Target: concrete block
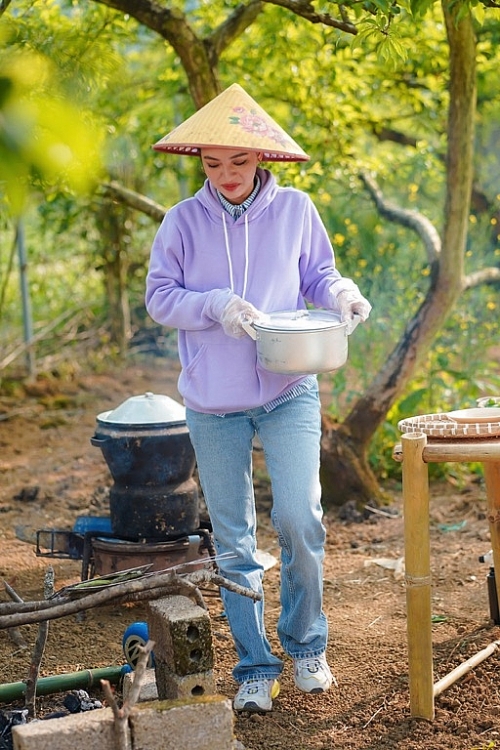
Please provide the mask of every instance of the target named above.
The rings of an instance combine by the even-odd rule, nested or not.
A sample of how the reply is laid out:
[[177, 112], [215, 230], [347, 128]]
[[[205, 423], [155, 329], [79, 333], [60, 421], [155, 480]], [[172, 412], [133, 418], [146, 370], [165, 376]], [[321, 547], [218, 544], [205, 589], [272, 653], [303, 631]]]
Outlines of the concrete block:
[[133, 741], [133, 750], [208, 750], [234, 750], [233, 717], [231, 702], [223, 696], [211, 696], [185, 701], [168, 701], [137, 705], [129, 718]]
[[[137, 702], [152, 701], [158, 699], [158, 692], [154, 667], [146, 670], [140, 689], [140, 691]], [[122, 691], [124, 700], [128, 699], [135, 677], [135, 672], [132, 672], [124, 674]]]
[[[210, 695], [186, 700], [145, 702], [136, 705], [129, 716], [129, 738], [131, 750], [231, 750], [241, 750], [241, 745], [235, 739], [233, 733], [233, 713], [231, 703], [227, 698], [217, 695]], [[116, 750], [112, 709], [105, 708], [54, 719], [36, 721], [14, 727], [12, 733], [14, 750]]]
[[33, 721], [25, 725], [13, 727], [12, 734], [14, 750], [75, 750], [79, 748], [87, 750], [111, 750], [114, 746], [114, 721], [111, 709], [105, 708], [76, 714], [72, 714], [64, 717], [37, 721]]
[[154, 650], [155, 658], [169, 665], [171, 671], [180, 676], [206, 672], [212, 669], [214, 665], [214, 658], [210, 618], [208, 612], [186, 597], [177, 595], [163, 598], [149, 603], [149, 638], [155, 642]]
[[215, 680], [212, 670], [192, 674], [182, 675], [175, 674], [170, 668], [170, 665], [164, 663], [155, 655], [155, 667], [157, 694], [160, 700], [166, 700], [185, 699], [199, 697], [206, 695], [213, 695], [216, 691]]

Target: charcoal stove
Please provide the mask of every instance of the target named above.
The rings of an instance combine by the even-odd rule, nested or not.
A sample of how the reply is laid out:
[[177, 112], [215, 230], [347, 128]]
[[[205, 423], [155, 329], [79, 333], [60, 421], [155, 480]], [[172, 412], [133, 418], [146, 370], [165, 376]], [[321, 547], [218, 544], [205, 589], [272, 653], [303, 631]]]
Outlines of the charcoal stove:
[[191, 570], [202, 567], [215, 555], [209, 522], [201, 523], [197, 484], [194, 478], [195, 458], [186, 423], [184, 407], [171, 398], [147, 392], [143, 395], [131, 397], [117, 408], [97, 415], [95, 435], [89, 441], [101, 450], [114, 481], [109, 494], [109, 517], [79, 516], [72, 530], [44, 529], [37, 531], [36, 552], [37, 556], [62, 557], [82, 560], [82, 580], [147, 564], [154, 570], [163, 570], [168, 567], [189, 565]]
[[[72, 530], [60, 529], [39, 529], [36, 534], [36, 555], [42, 557], [82, 560], [81, 579], [87, 580], [95, 576], [101, 576], [149, 564], [149, 571], [159, 571], [175, 566], [180, 571], [195, 570], [205, 566], [215, 555], [210, 528], [201, 527], [191, 534], [178, 539], [161, 542], [131, 541], [120, 537], [110, 532], [104, 532], [93, 528], [93, 523], [96, 519], [100, 528], [103, 521], [109, 521], [108, 517], [79, 516]], [[83, 521], [88, 530], [81, 531]]]

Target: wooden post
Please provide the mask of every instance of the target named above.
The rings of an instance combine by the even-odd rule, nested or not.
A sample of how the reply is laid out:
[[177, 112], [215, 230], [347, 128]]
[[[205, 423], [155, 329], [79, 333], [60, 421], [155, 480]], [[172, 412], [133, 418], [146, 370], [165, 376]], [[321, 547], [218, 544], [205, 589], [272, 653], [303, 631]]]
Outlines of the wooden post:
[[490, 533], [493, 558], [493, 564], [495, 571], [496, 588], [498, 600], [500, 603], [500, 461], [483, 463], [485, 478], [486, 490], [488, 506], [488, 518]]
[[431, 613], [430, 541], [429, 528], [429, 488], [427, 464], [423, 460], [423, 451], [427, 442], [426, 435], [419, 433], [403, 434], [401, 439], [403, 460], [402, 465], [405, 556], [405, 571], [407, 614], [410, 707], [411, 716], [430, 720], [434, 719], [433, 675]]

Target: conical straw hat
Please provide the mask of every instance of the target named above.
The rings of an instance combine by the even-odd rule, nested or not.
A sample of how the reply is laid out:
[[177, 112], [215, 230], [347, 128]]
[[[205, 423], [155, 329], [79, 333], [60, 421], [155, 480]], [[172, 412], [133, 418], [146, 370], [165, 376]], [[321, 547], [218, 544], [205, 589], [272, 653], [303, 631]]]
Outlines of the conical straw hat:
[[155, 150], [178, 154], [199, 155], [200, 149], [206, 147], [235, 148], [261, 152], [264, 161], [306, 161], [310, 158], [295, 141], [237, 84], [233, 84], [223, 92], [166, 135], [153, 146]]

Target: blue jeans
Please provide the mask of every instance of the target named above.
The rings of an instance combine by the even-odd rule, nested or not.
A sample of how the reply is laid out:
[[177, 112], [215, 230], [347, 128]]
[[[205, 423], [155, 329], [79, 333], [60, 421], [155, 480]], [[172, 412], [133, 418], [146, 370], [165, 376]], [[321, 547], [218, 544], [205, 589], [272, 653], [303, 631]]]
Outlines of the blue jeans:
[[[186, 418], [196, 456], [200, 481], [212, 524], [216, 549], [219, 554], [232, 553], [233, 557], [219, 560], [219, 571], [228, 579], [262, 593], [263, 568], [255, 558], [257, 522], [252, 474], [252, 440], [257, 433], [262, 445], [271, 482], [273, 501], [271, 517], [281, 548], [281, 611], [276, 629], [284, 651], [293, 658], [315, 657], [325, 652], [328, 634], [327, 620], [322, 608], [325, 529], [322, 522], [321, 492], [319, 472], [321, 424], [318, 391], [313, 389], [278, 406], [268, 413], [262, 408], [216, 416], [187, 409]], [[264, 628], [264, 601], [254, 602], [247, 597], [223, 589], [221, 594], [239, 659], [233, 673], [238, 682], [258, 677], [272, 679], [282, 673], [283, 661], [273, 654]]]

